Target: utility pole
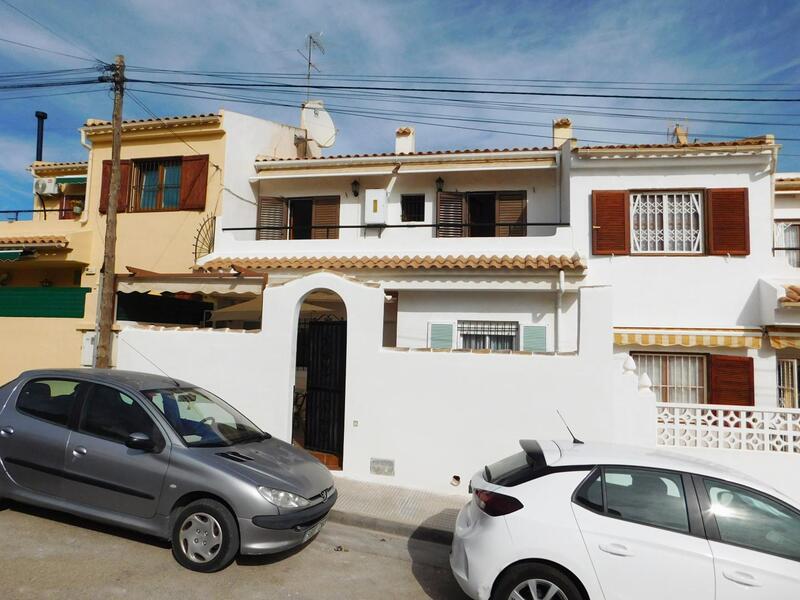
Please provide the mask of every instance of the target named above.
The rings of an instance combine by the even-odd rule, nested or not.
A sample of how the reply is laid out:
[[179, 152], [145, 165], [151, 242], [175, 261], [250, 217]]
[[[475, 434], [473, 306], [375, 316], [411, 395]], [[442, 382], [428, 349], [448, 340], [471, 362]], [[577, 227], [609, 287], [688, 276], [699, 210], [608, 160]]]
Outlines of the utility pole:
[[115, 263], [117, 211], [121, 177], [120, 170], [121, 139], [125, 60], [123, 55], [117, 55], [114, 63], [111, 67], [114, 96], [112, 123], [112, 163], [107, 211], [103, 264], [101, 271], [99, 306], [99, 314], [96, 337], [95, 366], [101, 368], [110, 368], [112, 348], [112, 327], [114, 320], [115, 294]]

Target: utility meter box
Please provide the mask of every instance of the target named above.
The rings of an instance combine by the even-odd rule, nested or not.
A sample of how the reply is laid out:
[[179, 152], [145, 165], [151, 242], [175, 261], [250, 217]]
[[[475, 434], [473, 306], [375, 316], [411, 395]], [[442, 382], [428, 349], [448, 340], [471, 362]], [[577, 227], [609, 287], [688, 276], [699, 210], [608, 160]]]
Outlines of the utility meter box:
[[379, 224], [386, 224], [387, 202], [388, 198], [386, 189], [366, 189], [364, 197], [365, 207], [364, 216], [365, 214], [365, 223], [370, 225]]

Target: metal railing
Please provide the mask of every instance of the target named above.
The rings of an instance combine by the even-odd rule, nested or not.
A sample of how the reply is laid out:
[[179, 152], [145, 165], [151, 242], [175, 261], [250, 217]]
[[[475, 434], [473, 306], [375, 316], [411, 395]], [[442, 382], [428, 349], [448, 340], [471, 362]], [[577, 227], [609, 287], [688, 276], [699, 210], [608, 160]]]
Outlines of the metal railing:
[[[308, 225], [302, 228], [307, 229], [324, 229], [328, 234], [331, 230], [352, 229], [379, 229], [404, 228], [428, 228], [432, 229], [449, 228], [476, 228], [504, 226], [509, 227], [565, 227], [570, 226], [569, 222], [483, 222], [481, 223], [406, 223], [384, 224], [362, 224], [340, 225]], [[224, 227], [221, 231], [290, 231], [295, 228], [291, 225], [284, 226], [260, 226], [238, 227]]]
[[14, 221], [19, 221], [19, 214], [35, 214], [40, 213], [44, 214], [44, 218], [46, 221], [48, 213], [53, 213], [57, 219], [60, 212], [60, 208], [53, 208], [51, 209], [29, 209], [7, 210], [0, 210], [0, 221], [4, 220], [13, 222]]
[[657, 444], [663, 446], [697, 448], [706, 448], [789, 453], [800, 454], [800, 409], [750, 407], [696, 404], [657, 403]]

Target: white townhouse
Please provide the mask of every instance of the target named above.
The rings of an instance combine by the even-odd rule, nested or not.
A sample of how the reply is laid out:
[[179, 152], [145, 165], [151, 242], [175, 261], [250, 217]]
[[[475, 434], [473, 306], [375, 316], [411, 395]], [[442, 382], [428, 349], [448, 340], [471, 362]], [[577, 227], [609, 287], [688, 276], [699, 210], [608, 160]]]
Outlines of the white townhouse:
[[[768, 137], [720, 143], [584, 147], [572, 140], [569, 119], [554, 123], [553, 147], [417, 152], [413, 127], [398, 128], [394, 153], [301, 158], [254, 157], [247, 189], [226, 196], [217, 215], [213, 251], [199, 260], [195, 274], [184, 276], [181, 290], [201, 295], [211, 304], [206, 317], [193, 328], [123, 323], [118, 366], [152, 371], [154, 363], [174, 376], [191, 380], [227, 398], [271, 433], [303, 446], [348, 476], [439, 489], [462, 488], [475, 468], [514, 449], [519, 438], [566, 436], [555, 410], [559, 409], [580, 437], [641, 443], [661, 444], [750, 450], [785, 458], [800, 451], [787, 424], [774, 436], [763, 426], [765, 409], [783, 418], [794, 413], [778, 404], [778, 355], [765, 313], [784, 311], [777, 296], [771, 309], [764, 307], [763, 282], [790, 276], [792, 267], [773, 252], [773, 185], [778, 146]], [[133, 274], [122, 286], [157, 289], [153, 273]], [[222, 286], [230, 294], [221, 305], [210, 293]]]

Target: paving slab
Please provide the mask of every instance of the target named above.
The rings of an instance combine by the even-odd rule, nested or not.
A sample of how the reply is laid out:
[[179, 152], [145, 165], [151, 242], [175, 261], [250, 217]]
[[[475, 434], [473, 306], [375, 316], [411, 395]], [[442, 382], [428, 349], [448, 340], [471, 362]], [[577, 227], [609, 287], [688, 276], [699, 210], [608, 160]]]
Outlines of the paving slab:
[[445, 495], [393, 485], [359, 481], [339, 476], [336, 481], [339, 498], [329, 517], [332, 521], [416, 539], [446, 544], [450, 544], [458, 512], [469, 499], [468, 494]]

